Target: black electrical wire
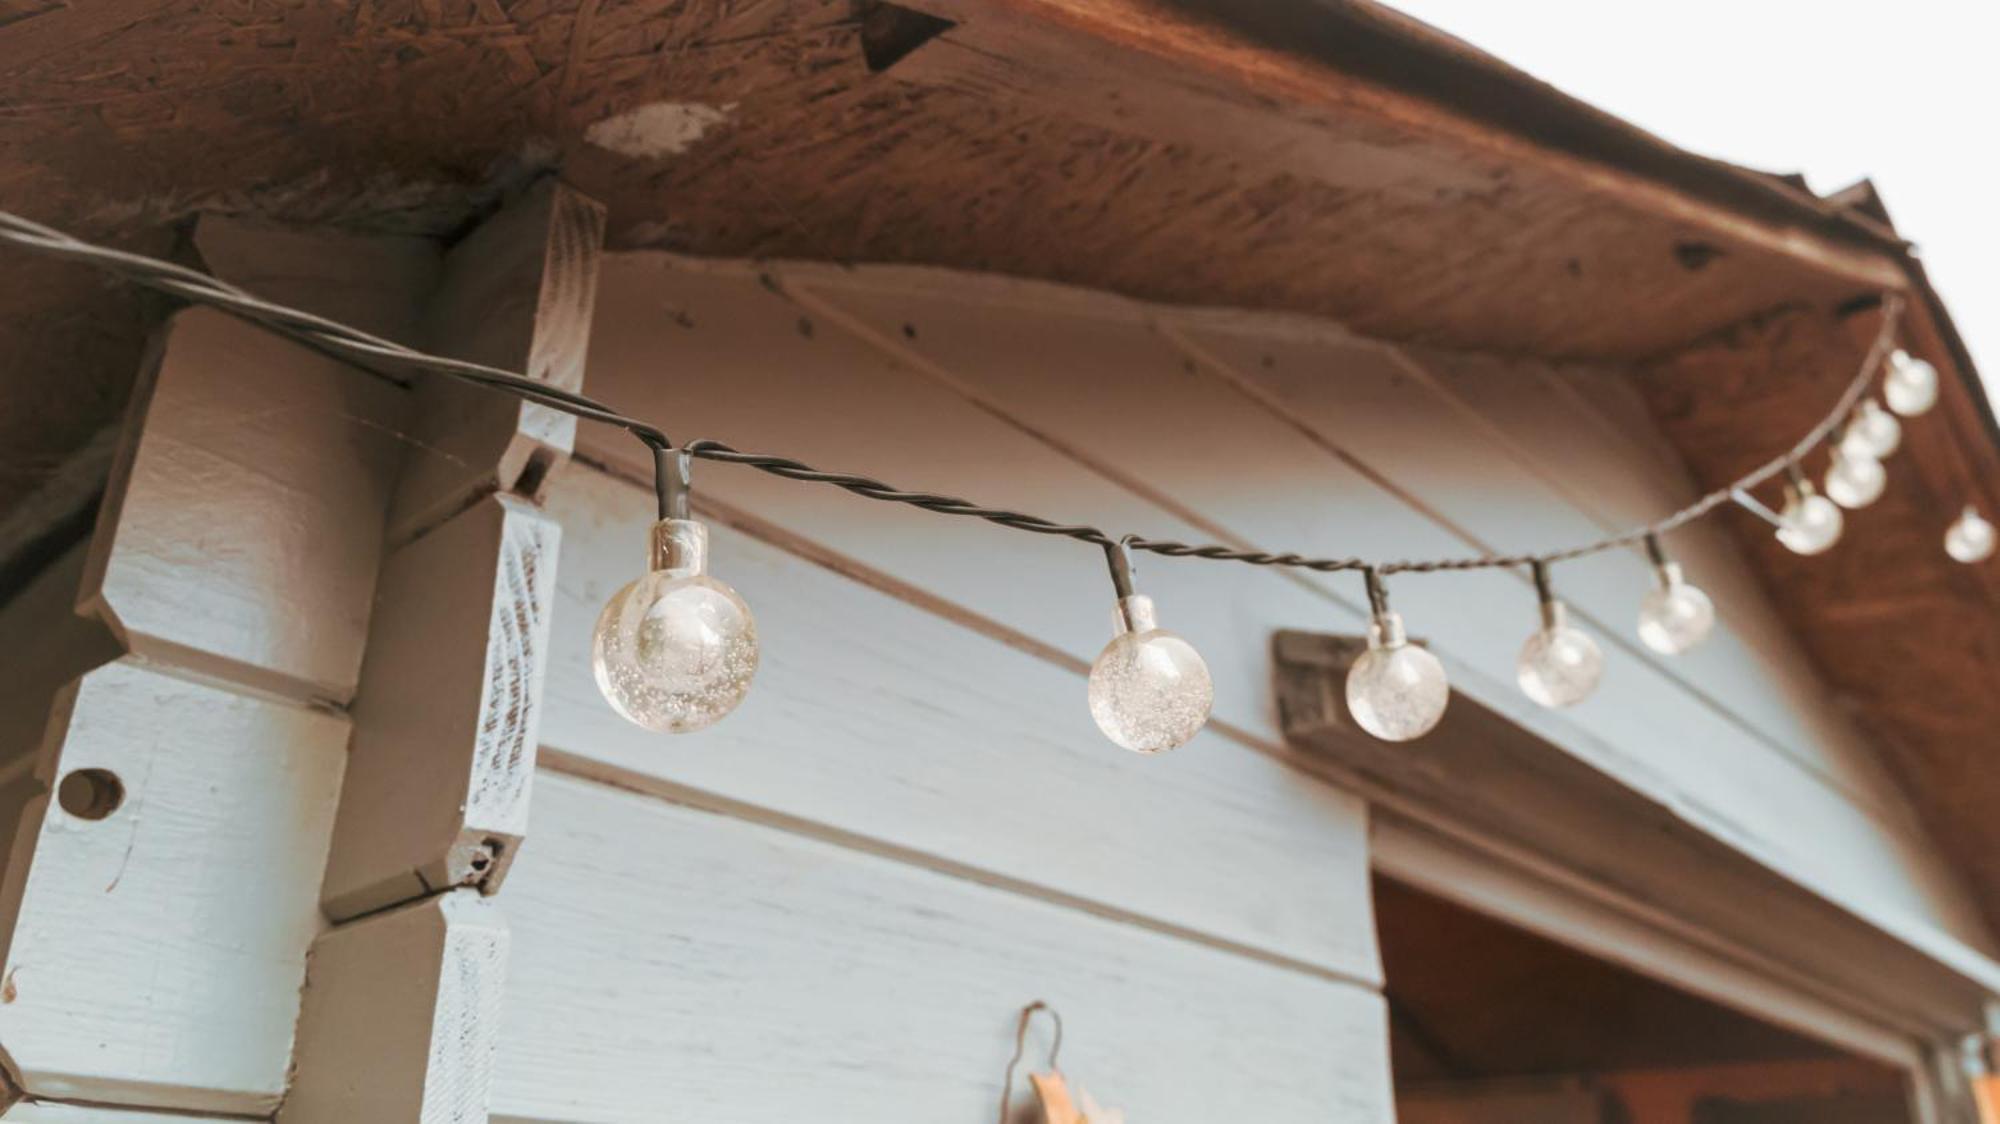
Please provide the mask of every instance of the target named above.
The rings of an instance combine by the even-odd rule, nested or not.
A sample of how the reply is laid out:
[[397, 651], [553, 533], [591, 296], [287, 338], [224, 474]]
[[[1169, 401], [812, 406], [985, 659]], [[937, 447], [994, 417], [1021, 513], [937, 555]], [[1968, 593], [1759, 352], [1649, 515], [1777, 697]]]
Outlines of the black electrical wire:
[[661, 428], [624, 414], [595, 399], [495, 367], [422, 352], [320, 316], [267, 301], [205, 273], [169, 262], [90, 243], [0, 210], [0, 241], [37, 253], [89, 265], [192, 303], [212, 307], [318, 350], [378, 371], [384, 366], [438, 374], [499, 391], [587, 420], [625, 429], [652, 452], [661, 518], [685, 509], [686, 473], [674, 462], [681, 456], [747, 466], [787, 479], [830, 485], [870, 499], [906, 505], [941, 514], [979, 519], [1019, 531], [1070, 538], [1110, 549], [1142, 550], [1160, 555], [1307, 569], [1322, 572], [1365, 571], [1373, 597], [1386, 575], [1548, 565], [1654, 540], [1705, 515], [1750, 489], [1797, 468], [1797, 462], [1845, 423], [1893, 345], [1904, 302], [1898, 293], [1884, 295], [1881, 327], [1858, 371], [1827, 415], [1792, 446], [1749, 473], [1653, 523], [1579, 545], [1536, 553], [1488, 554], [1438, 559], [1373, 562], [1355, 557], [1314, 557], [1112, 534], [1092, 525], [1062, 523], [1028, 513], [990, 507], [950, 495], [906, 490], [866, 476], [821, 470], [791, 458], [740, 451], [718, 441], [698, 440], [677, 447]]

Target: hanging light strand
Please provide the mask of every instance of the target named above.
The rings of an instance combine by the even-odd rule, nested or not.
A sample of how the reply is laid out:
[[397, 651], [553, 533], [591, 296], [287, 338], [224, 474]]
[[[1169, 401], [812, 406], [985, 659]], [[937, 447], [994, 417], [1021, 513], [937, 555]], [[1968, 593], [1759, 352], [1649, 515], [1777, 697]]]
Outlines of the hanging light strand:
[[235, 316], [313, 348], [380, 372], [383, 367], [435, 373], [507, 393], [583, 419], [625, 429], [652, 451], [662, 519], [669, 517], [669, 458], [674, 454], [745, 466], [788, 479], [830, 485], [873, 500], [903, 504], [940, 514], [979, 519], [1015, 530], [1070, 538], [1104, 547], [1118, 546], [1168, 556], [1333, 572], [1373, 570], [1379, 575], [1513, 568], [1566, 561], [1639, 544], [1682, 527], [1780, 475], [1829, 437], [1857, 407], [1893, 346], [1904, 303], [1899, 293], [1884, 294], [1881, 326], [1857, 372], [1828, 413], [1791, 447], [1729, 484], [1712, 491], [1658, 521], [1585, 543], [1543, 552], [1379, 561], [1353, 557], [1317, 557], [1113, 534], [1092, 525], [1061, 522], [939, 493], [907, 490], [867, 476], [822, 470], [788, 457], [742, 451], [712, 440], [693, 441], [678, 449], [663, 429], [583, 394], [554, 387], [496, 367], [426, 353], [317, 315], [265, 300], [197, 270], [166, 261], [92, 244], [0, 209], [0, 243], [110, 271], [134, 283]]

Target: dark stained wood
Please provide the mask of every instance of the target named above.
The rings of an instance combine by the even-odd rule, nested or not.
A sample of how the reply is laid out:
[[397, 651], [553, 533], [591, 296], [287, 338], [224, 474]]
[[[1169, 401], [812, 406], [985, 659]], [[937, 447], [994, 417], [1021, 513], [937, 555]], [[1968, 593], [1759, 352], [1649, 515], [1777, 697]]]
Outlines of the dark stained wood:
[[1393, 1070], [1399, 1083], [1549, 1075], [1580, 1075], [1737, 1062], [1834, 1056], [1833, 1048], [1764, 1023], [1378, 875], [1374, 899], [1391, 1011]]
[[[1061, 280], [1168, 301], [1287, 308], [1330, 315], [1369, 333], [1489, 350], [1603, 358], [1656, 354], [1785, 300], [1825, 307], [1893, 279], [1882, 249], [1794, 191], [1792, 220], [1752, 217], [1502, 131], [1463, 112], [1356, 77], [1309, 53], [1272, 51], [1207, 14], [1159, 0], [927, 0], [910, 6], [956, 23], [878, 73], [868, 66], [864, 13], [848, 0], [595, 3], [384, 0], [356, 5], [251, 6], [212, 0], [107, 0], [0, 25], [0, 204], [92, 235], [161, 240], [163, 228], [198, 210], [450, 236], [512, 186], [549, 167], [608, 206], [611, 247], [656, 246], [701, 254], [932, 263]], [[131, 365], [99, 354], [138, 346], [99, 279], [34, 262], [0, 274], [0, 353], [10, 356], [8, 390], [59, 369], [63, 386], [35, 401], [75, 412], [81, 386], [115, 405]], [[713, 119], [678, 152], [633, 155], [595, 143], [590, 126], [657, 102], [702, 107]], [[11, 415], [0, 441], [0, 496], [31, 487], [49, 450], [72, 447], [97, 418], [51, 424], [47, 440]], [[101, 345], [81, 345], [60, 318], [117, 328]]]
[[[1991, 762], [2000, 714], [2000, 565], [1967, 566], [1951, 561], [1941, 548], [1944, 531], [1966, 501], [1977, 502], [1990, 514], [2000, 510], [2000, 454], [1986, 437], [1982, 405], [1952, 372], [1935, 326], [1920, 307], [1907, 318], [1909, 345], [1946, 371], [1939, 406], [1925, 416], [1903, 420], [1904, 446], [1888, 460], [1889, 488], [1877, 504], [1847, 515], [1847, 529], [1836, 549], [1815, 558], [1799, 557], [1776, 543], [1767, 525], [1740, 510], [1723, 516], [1765, 580], [1771, 597], [1851, 711], [1873, 735], [1912, 793], [1935, 838], [1972, 882], [1992, 922], [2000, 925], [2000, 818], [1993, 815], [1996, 775]], [[1854, 371], [1875, 327], [1875, 313], [1853, 316], [1847, 324], [1819, 312], [1796, 310], [1755, 321], [1649, 368], [1640, 379], [1656, 415], [1705, 488], [1729, 480], [1769, 455], [1824, 411]], [[1806, 462], [1813, 476], [1824, 473], [1825, 453]]]

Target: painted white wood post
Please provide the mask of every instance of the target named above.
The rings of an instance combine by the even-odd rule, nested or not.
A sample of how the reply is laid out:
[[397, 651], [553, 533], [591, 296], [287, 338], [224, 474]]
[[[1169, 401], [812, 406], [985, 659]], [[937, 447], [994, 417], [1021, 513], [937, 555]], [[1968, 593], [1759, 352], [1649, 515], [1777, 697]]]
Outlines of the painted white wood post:
[[[77, 658], [84, 666], [117, 655], [57, 692], [31, 766], [0, 897], [8, 938], [0, 984], [0, 1038], [16, 1085], [31, 1098], [233, 1114], [272, 1112], [283, 1093], [306, 950], [321, 925], [316, 892], [331, 832], [349, 728], [343, 709], [358, 678], [384, 517], [401, 455], [396, 439], [409, 396], [397, 386], [207, 311], [173, 319], [140, 386], [74, 602], [114, 638], [107, 650]], [[330, 251], [301, 259], [294, 272], [308, 273], [339, 257]], [[381, 278], [376, 291], [393, 294], [398, 280]]]
[[[366, 661], [352, 715], [354, 733], [321, 904], [335, 927], [311, 951], [291, 1092], [277, 1115], [282, 1124], [333, 1124], [358, 1120], [462, 1124], [485, 1119], [509, 936], [501, 910], [492, 903], [526, 831], [560, 527], [536, 509], [544, 479], [569, 456], [574, 420], [502, 395], [432, 379], [417, 383], [416, 443], [397, 485]], [[488, 221], [450, 252], [424, 328], [432, 348], [527, 373], [567, 387], [580, 388], [603, 224], [602, 208], [558, 184], [546, 181]]]
[[[570, 426], [500, 396], [402, 382], [349, 366], [208, 311], [188, 311], [169, 323], [139, 387], [93, 541], [4, 611], [52, 640], [0, 703], [0, 825], [15, 827], [0, 893], [0, 1040], [14, 1119], [151, 1121], [153, 1113], [279, 1116], [288, 1121], [482, 1121], [507, 930], [491, 900], [522, 837], [557, 534], [534, 504], [543, 476], [568, 453]], [[541, 184], [448, 253], [424, 238], [370, 237], [205, 219], [193, 244], [214, 272], [253, 290], [397, 338], [579, 383], [602, 210], [556, 184]]]

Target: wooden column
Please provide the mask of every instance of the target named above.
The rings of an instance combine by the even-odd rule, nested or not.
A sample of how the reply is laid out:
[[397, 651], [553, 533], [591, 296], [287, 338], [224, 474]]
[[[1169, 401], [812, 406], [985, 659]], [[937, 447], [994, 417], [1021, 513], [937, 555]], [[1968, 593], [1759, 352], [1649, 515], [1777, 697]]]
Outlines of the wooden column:
[[[336, 926], [313, 945], [290, 1092], [277, 1117], [284, 1124], [337, 1124], [358, 1120], [454, 1123], [484, 1120], [508, 943], [507, 922], [493, 900], [523, 839], [533, 774], [559, 527], [537, 510], [544, 480], [569, 455], [573, 420], [508, 396], [431, 378], [416, 384], [415, 444], [396, 485], [364, 668], [352, 713], [354, 732], [320, 904]], [[501, 211], [450, 250], [422, 329], [433, 349], [580, 388], [602, 230], [601, 207], [550, 180]]]
[[[0, 1048], [29, 1110], [51, 1120], [74, 1118], [48, 1102], [77, 1102], [183, 1113], [270, 1114], [285, 1088], [307, 949], [321, 925], [316, 892], [332, 829], [379, 555], [409, 397], [403, 388], [209, 311], [188, 310], [165, 325], [137, 391], [95, 531], [85, 554], [49, 572], [40, 600], [49, 657], [8, 719], [9, 742], [34, 745], [10, 768], [14, 833], [0, 895], [7, 944], [0, 979]], [[297, 287], [343, 291], [352, 316], [379, 330], [394, 326], [370, 311], [414, 306], [429, 291], [434, 246], [425, 240], [304, 235], [260, 264], [234, 252], [260, 236], [237, 224], [205, 224], [195, 239], [250, 285], [267, 264]]]

